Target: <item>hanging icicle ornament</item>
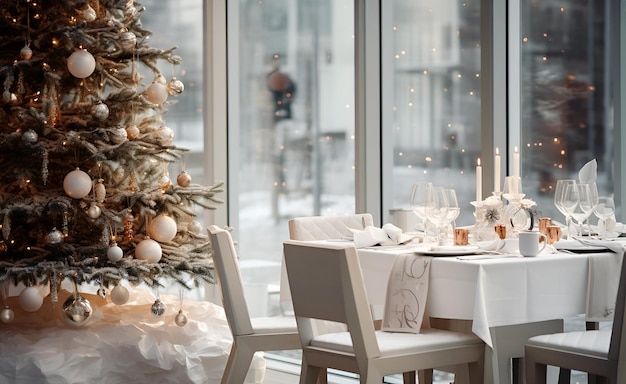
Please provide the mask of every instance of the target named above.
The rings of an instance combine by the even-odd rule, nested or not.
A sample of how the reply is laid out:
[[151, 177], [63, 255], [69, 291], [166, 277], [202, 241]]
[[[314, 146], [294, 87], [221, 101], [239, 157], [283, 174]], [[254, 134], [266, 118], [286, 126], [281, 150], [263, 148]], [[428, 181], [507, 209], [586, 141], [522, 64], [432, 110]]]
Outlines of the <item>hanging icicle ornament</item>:
[[127, 288], [121, 285], [117, 285], [111, 290], [110, 297], [112, 302], [117, 305], [122, 305], [129, 301], [130, 295], [130, 294]]
[[149, 263], [158, 263], [162, 256], [162, 248], [158, 242], [150, 238], [146, 238], [137, 244], [135, 251], [135, 259], [143, 260]]
[[58, 295], [59, 281], [59, 277], [57, 273], [53, 273], [50, 277], [49, 286], [50, 284], [50, 299], [52, 303], [54, 303], [58, 302]]
[[178, 96], [182, 94], [184, 90], [184, 83], [176, 78], [177, 77], [173, 77], [171, 81], [167, 84], [167, 90], [170, 95], [174, 96]]
[[106, 195], [106, 188], [104, 184], [103, 185], [104, 179], [101, 178], [100, 177], [94, 187], [94, 190], [95, 200], [100, 203], [103, 203], [105, 199]]
[[42, 168], [41, 172], [43, 185], [47, 185], [47, 181], [49, 173], [48, 164], [49, 166], [49, 157], [48, 150], [44, 148], [42, 151]]
[[177, 184], [182, 187], [188, 187], [191, 183], [192, 179], [190, 174], [184, 170], [182, 170], [180, 174], [177, 177]]
[[107, 298], [106, 297], [107, 291], [105, 287], [101, 285], [100, 286], [96, 293], [97, 293], [97, 295], [103, 299]]
[[135, 217], [133, 215], [131, 210], [129, 209], [125, 216], [124, 217], [123, 221], [124, 227], [124, 241], [126, 242], [130, 242], [133, 240], [134, 236], [134, 232], [133, 228], [134, 222]]
[[67, 195], [75, 199], [81, 199], [89, 194], [91, 190], [92, 185], [92, 181], [90, 177], [87, 173], [83, 171], [78, 168], [67, 174], [64, 180], [63, 185], [65, 191]]
[[95, 59], [91, 53], [86, 50], [76, 50], [68, 57], [67, 62], [67, 66], [70, 73], [77, 78], [81, 79], [89, 77], [95, 71], [96, 63]]

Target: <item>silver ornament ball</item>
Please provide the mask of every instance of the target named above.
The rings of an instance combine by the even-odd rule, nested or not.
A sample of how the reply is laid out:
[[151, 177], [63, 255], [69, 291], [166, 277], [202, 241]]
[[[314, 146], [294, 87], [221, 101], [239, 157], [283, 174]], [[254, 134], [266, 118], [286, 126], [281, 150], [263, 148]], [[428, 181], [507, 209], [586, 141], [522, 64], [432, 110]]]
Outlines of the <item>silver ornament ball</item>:
[[37, 142], [38, 138], [38, 134], [33, 130], [29, 129], [22, 134], [22, 139], [25, 144], [33, 144]]
[[85, 324], [91, 317], [93, 311], [90, 302], [79, 294], [68, 297], [64, 303], [62, 309], [65, 321], [69, 324], [73, 326], [80, 326]]
[[153, 316], [157, 317], [161, 317], [165, 314], [166, 310], [166, 307], [164, 303], [158, 298], [157, 298], [151, 307], [151, 312]]
[[95, 119], [99, 121], [103, 121], [107, 119], [109, 116], [109, 112], [110, 114], [109, 108], [105, 103], [99, 102], [92, 108], [92, 115]]
[[4, 323], [12, 323], [15, 317], [14, 311], [7, 306], [5, 306], [5, 307], [0, 313], [0, 320]]
[[54, 244], [58, 244], [63, 242], [63, 233], [56, 228], [53, 228], [53, 230], [47, 234], [46, 239], [47, 244], [53, 245]]
[[169, 94], [173, 96], [177, 96], [181, 95], [184, 90], [184, 83], [174, 77], [167, 85], [167, 90]]
[[129, 49], [134, 47], [136, 43], [137, 39], [135, 34], [132, 32], [129, 31], [121, 33], [119, 41], [121, 46], [125, 49]]
[[186, 325], [188, 321], [188, 319], [186, 315], [181, 308], [175, 318], [175, 322], [178, 326], [182, 327]]
[[96, 219], [99, 218], [102, 212], [101, 208], [94, 202], [93, 201], [87, 211], [88, 216], [92, 219]]
[[124, 128], [120, 127], [112, 130], [109, 135], [110, 139], [113, 144], [121, 144], [125, 142], [127, 140], [128, 136], [127, 130]]

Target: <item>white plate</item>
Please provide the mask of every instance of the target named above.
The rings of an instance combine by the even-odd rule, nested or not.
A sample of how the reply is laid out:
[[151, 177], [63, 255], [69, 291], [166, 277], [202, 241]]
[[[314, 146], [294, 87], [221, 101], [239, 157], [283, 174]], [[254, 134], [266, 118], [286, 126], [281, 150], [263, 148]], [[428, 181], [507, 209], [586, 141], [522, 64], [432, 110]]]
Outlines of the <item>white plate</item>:
[[482, 250], [480, 247], [475, 245], [470, 245], [466, 246], [434, 246], [428, 249], [420, 250], [415, 251], [415, 253], [424, 255], [435, 256], [450, 256], [469, 255], [474, 254]]

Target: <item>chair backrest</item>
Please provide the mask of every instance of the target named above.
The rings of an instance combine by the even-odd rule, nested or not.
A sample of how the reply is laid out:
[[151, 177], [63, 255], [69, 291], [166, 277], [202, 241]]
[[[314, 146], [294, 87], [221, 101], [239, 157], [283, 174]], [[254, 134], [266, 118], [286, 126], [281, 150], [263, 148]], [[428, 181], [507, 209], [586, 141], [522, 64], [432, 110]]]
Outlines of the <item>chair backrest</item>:
[[626, 375], [626, 356], [619, 358], [622, 350], [626, 351], [626, 332], [624, 332], [624, 328], [626, 328], [625, 305], [626, 305], [626, 262], [622, 259], [621, 271], [616, 300], [614, 316], [613, 320], [611, 340], [609, 352], [609, 360], [614, 360], [618, 361], [618, 372], [623, 371], [622, 375]]
[[373, 226], [373, 218], [371, 214], [367, 213], [360, 214], [337, 216], [322, 216], [300, 217], [289, 220], [289, 235], [291, 240], [315, 240], [338, 239], [352, 235], [348, 228], [358, 229], [362, 229], [368, 226]]
[[243, 285], [234, 244], [231, 236], [229, 232], [215, 225], [210, 225], [208, 228], [213, 254], [213, 260], [221, 290], [224, 309], [231, 331], [235, 335], [240, 335], [251, 334], [253, 331], [245, 297]]
[[316, 333], [312, 318], [346, 323], [352, 337], [355, 355], [369, 358], [378, 357], [380, 353], [370, 312], [355, 245], [338, 243], [318, 244], [290, 240], [283, 243], [285, 261], [296, 319], [298, 323], [298, 329], [303, 346], [307, 346]]

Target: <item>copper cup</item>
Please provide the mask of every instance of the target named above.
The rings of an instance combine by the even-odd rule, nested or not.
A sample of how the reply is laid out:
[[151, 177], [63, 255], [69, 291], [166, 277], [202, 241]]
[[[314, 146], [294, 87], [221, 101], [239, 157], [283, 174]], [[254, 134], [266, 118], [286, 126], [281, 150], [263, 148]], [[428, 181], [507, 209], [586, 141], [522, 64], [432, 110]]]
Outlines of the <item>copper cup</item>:
[[468, 245], [468, 238], [469, 232], [467, 229], [461, 228], [455, 228], [454, 233], [454, 245], [462, 246], [463, 245]]
[[494, 227], [494, 229], [500, 239], [505, 239], [507, 234], [506, 233], [506, 225], [504, 224], [496, 224]]
[[553, 224], [551, 218], [543, 217], [541, 218], [539, 218], [539, 231], [542, 233], [547, 235], [547, 227]]
[[561, 228], [558, 226], [554, 225], [550, 225], [546, 227], [546, 234], [545, 232], [548, 242], [548, 244], [552, 244], [559, 241], [561, 238]]

